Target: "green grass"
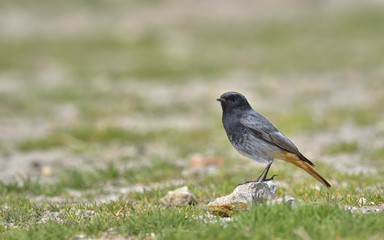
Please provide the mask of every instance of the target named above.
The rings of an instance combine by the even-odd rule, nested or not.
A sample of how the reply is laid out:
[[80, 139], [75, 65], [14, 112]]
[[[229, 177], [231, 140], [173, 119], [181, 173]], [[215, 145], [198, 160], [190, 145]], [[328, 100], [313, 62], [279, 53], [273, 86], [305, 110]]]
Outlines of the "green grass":
[[332, 144], [334, 145], [330, 146], [329, 151], [330, 154], [347, 153], [353, 153], [357, 151], [358, 150], [358, 146], [357, 142], [341, 142], [337, 144]]
[[[40, 239], [56, 239], [72, 237], [79, 234], [96, 237], [131, 236], [142, 238], [153, 236], [160, 239], [194, 239], [198, 238], [211, 239], [226, 239], [234, 237], [244, 239], [259, 239], [272, 238], [297, 239], [302, 233], [317, 239], [337, 238], [358, 239], [366, 237], [379, 237], [384, 235], [381, 223], [383, 219], [382, 214], [373, 215], [353, 214], [337, 207], [330, 207], [326, 205], [315, 206], [303, 206], [293, 209], [286, 205], [260, 205], [255, 207], [248, 212], [239, 214], [231, 222], [221, 222], [218, 218], [207, 218], [204, 208], [198, 207], [187, 207], [171, 209], [138, 207], [129, 202], [121, 201], [98, 206], [94, 205], [87, 206], [81, 205], [68, 206], [59, 214], [64, 218], [64, 223], [57, 223], [51, 220], [44, 224], [34, 224], [35, 217], [43, 213], [43, 208], [30, 208], [31, 211], [22, 213], [29, 225], [16, 227], [12, 231], [2, 229], [2, 239], [25, 239], [29, 238]], [[99, 214], [85, 217], [88, 211], [94, 211]], [[5, 218], [12, 219], [13, 216], [3, 213]]]
[[47, 149], [56, 147], [61, 146], [65, 146], [69, 147], [72, 145], [79, 146], [86, 145], [91, 143], [100, 144], [112, 143], [114, 141], [118, 141], [122, 143], [132, 143], [130, 142], [140, 143], [146, 141], [148, 141], [150, 137], [143, 134], [125, 130], [120, 128], [114, 127], [100, 129], [95, 127], [87, 126], [82, 126], [71, 129], [64, 129], [53, 132], [48, 136], [41, 139], [28, 140], [21, 142], [19, 146], [20, 150], [24, 151], [40, 149]]
[[[156, 160], [153, 165], [141, 168], [121, 170], [114, 163], [91, 170], [67, 170], [60, 175], [55, 182], [47, 183], [40, 180], [25, 179], [20, 183], [0, 183], [0, 202], [3, 206], [0, 210], [1, 227], [0, 232], [1, 239], [28, 239], [32, 237], [38, 239], [67, 238], [82, 234], [95, 237], [122, 236], [135, 236], [141, 239], [152, 234], [161, 239], [193, 239], [200, 237], [207, 239], [225, 239], [231, 237], [250, 239], [270, 237], [275, 238], [296, 239], [298, 234], [307, 234], [318, 239], [339, 238], [358, 239], [369, 236], [381, 236], [383, 232], [380, 222], [384, 220], [382, 214], [351, 214], [342, 208], [347, 205], [360, 206], [359, 199], [364, 197], [369, 205], [376, 205], [384, 203], [383, 194], [374, 190], [364, 190], [373, 183], [378, 182], [381, 176], [372, 176], [369, 181], [364, 181], [365, 176], [345, 177], [340, 173], [333, 171], [333, 179], [337, 181], [348, 178], [350, 184], [346, 187], [335, 186], [329, 190], [318, 190], [311, 188], [309, 182], [292, 180], [284, 172], [291, 171], [286, 165], [283, 173], [279, 167], [273, 170], [288, 182], [294, 182], [291, 188], [278, 188], [278, 196], [290, 195], [305, 201], [306, 205], [300, 205], [296, 210], [284, 205], [258, 205], [250, 211], [234, 216], [231, 222], [223, 222], [217, 218], [208, 216], [205, 205], [208, 201], [232, 191], [237, 183], [254, 178], [255, 173], [262, 169], [235, 169], [236, 163], [229, 160], [226, 167], [211, 175], [204, 175], [197, 178], [193, 175], [183, 177], [181, 173], [183, 169], [167, 162]], [[122, 195], [114, 192], [113, 188], [122, 188], [135, 184], [150, 186], [154, 183], [164, 183], [174, 179], [183, 179], [194, 193], [200, 203], [194, 206], [175, 208], [168, 208], [160, 205], [159, 200], [167, 191], [176, 188], [171, 186], [158, 187], [142, 192], [133, 192]], [[118, 201], [111, 201], [97, 204], [92, 201], [97, 197], [113, 193], [120, 196]], [[62, 204], [48, 201], [36, 202], [34, 196], [58, 196], [65, 200]], [[71, 190], [79, 190], [83, 193], [80, 202], [69, 195]], [[41, 219], [48, 214], [55, 214], [56, 218], [41, 223]], [[354, 231], [347, 231], [352, 226]]]
[[179, 130], [168, 128], [147, 132], [140, 132], [134, 129], [131, 130], [119, 127], [97, 127], [86, 125], [67, 129], [60, 129], [53, 131], [47, 136], [37, 139], [27, 139], [18, 143], [18, 149], [22, 151], [44, 150], [58, 148], [62, 148], [69, 149], [75, 152], [83, 152], [92, 151], [93, 148], [101, 148], [117, 144], [121, 146], [128, 145], [137, 147], [152, 143], [159, 143], [165, 147], [179, 146], [176, 150], [182, 156], [187, 156], [195, 152], [196, 148], [204, 149], [206, 143], [215, 138], [214, 134], [218, 133], [216, 129], [205, 129], [207, 128], [188, 130]]

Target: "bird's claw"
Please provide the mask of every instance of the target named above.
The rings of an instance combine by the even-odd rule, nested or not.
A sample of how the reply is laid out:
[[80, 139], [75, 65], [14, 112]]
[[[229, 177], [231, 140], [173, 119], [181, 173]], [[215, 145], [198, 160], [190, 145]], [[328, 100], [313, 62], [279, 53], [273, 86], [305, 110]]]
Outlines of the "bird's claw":
[[258, 182], [267, 182], [275, 179], [273, 178], [279, 175], [273, 175], [273, 176], [267, 179], [266, 178], [261, 180], [259, 179], [258, 179], [251, 181], [247, 181], [239, 184], [236, 186], [239, 186], [250, 183], [255, 182], [255, 183]]
[[262, 182], [266, 182], [269, 181], [274, 180], [274, 177], [279, 175], [273, 175], [273, 176], [267, 179], [263, 179]]

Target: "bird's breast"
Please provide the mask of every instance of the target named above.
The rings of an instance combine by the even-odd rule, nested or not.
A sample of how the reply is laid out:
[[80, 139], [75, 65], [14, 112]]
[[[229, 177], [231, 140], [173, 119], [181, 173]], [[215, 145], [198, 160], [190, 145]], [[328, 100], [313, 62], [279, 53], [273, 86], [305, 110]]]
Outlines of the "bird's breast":
[[262, 139], [255, 135], [246, 128], [239, 128], [238, 131], [231, 131], [231, 134], [228, 134], [228, 138], [237, 151], [241, 154], [247, 157], [262, 163], [266, 163], [272, 160], [274, 155], [280, 153], [280, 149], [274, 145]]

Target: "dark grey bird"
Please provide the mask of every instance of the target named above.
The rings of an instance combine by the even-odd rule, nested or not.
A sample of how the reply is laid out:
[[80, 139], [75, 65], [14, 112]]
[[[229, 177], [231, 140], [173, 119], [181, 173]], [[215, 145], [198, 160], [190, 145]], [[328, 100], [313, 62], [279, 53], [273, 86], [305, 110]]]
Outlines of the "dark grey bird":
[[217, 101], [221, 102], [223, 113], [222, 120], [224, 128], [231, 143], [240, 154], [262, 163], [267, 163], [266, 167], [255, 181], [265, 181], [272, 180], [275, 175], [267, 179], [268, 172], [275, 158], [280, 159], [293, 164], [304, 170], [319, 181], [328, 188], [332, 186], [312, 168], [314, 164], [299, 152], [298, 148], [285, 136], [279, 131], [265, 118], [260, 114], [252, 109], [246, 98], [242, 94], [235, 92], [225, 92]]

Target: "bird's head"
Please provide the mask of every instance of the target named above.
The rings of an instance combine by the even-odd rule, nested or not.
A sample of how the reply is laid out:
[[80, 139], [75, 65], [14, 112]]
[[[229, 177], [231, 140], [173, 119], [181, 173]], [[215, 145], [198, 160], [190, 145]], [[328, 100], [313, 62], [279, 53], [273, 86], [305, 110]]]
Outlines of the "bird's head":
[[244, 95], [241, 94], [236, 92], [227, 92], [223, 94], [216, 100], [222, 103], [221, 104], [223, 109], [224, 110], [229, 109], [246, 108], [250, 108], [250, 106], [247, 100]]

